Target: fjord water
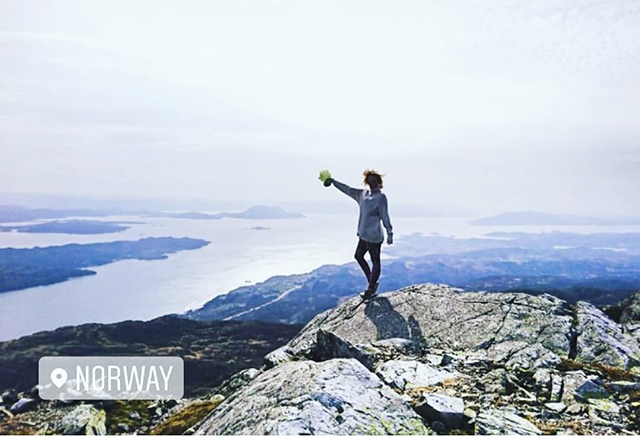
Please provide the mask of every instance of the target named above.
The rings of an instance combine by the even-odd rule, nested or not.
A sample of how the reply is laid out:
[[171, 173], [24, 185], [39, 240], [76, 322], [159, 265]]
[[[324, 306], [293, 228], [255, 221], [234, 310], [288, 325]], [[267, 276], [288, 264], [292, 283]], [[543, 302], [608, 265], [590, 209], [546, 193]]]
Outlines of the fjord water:
[[[198, 238], [209, 241], [209, 245], [197, 250], [187, 250], [169, 254], [167, 259], [150, 261], [126, 260], [88, 269], [96, 271], [97, 275], [76, 278], [61, 283], [16, 291], [0, 293], [0, 340], [10, 339], [42, 330], [49, 330], [60, 326], [94, 322], [115, 322], [128, 319], [146, 319], [199, 307], [212, 298], [241, 286], [266, 280], [272, 276], [308, 272], [324, 264], [341, 264], [351, 261], [356, 242], [355, 230], [357, 217], [309, 217], [302, 219], [274, 220], [243, 220], [239, 219], [201, 220], [120, 216], [101, 220], [137, 222], [124, 232], [94, 235], [40, 234], [34, 233], [0, 232], [0, 248], [27, 248], [63, 245], [73, 243], [82, 244], [165, 236]], [[269, 230], [254, 230], [258, 225]]]
[[[199, 238], [211, 243], [200, 249], [169, 254], [167, 259], [149, 261], [125, 260], [90, 269], [98, 274], [72, 279], [62, 283], [0, 294], [0, 341], [62, 326], [94, 322], [108, 323], [130, 319], [143, 320], [196, 308], [218, 295], [226, 293], [238, 287], [263, 281], [273, 276], [305, 273], [326, 264], [341, 264], [352, 262], [357, 242], [356, 230], [357, 213], [354, 209], [354, 215], [316, 215], [301, 219], [267, 220], [245, 220], [239, 219], [201, 220], [149, 217], [109, 217], [101, 220], [139, 222], [123, 232], [97, 235], [79, 235], [0, 232], [0, 248], [28, 248], [80, 243], [107, 242], [165, 236]], [[470, 218], [392, 218], [397, 247], [404, 242], [401, 237], [415, 232], [465, 238], [479, 236], [498, 230], [535, 232], [559, 230], [583, 233], [638, 231], [638, 227], [522, 227], [501, 228], [469, 225]], [[394, 249], [384, 243], [383, 258]], [[255, 230], [259, 226], [269, 230]]]

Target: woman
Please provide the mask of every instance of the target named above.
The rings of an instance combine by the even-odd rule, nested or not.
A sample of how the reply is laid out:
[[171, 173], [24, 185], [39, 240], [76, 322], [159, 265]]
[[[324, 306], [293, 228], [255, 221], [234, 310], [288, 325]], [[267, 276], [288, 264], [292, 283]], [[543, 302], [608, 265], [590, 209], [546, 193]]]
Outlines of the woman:
[[[388, 244], [393, 244], [393, 236], [392, 227], [388, 213], [388, 202], [385, 194], [380, 191], [383, 186], [382, 175], [373, 170], [365, 170], [363, 183], [369, 186], [368, 190], [353, 188], [330, 177], [328, 172], [322, 172], [320, 178], [326, 186], [332, 184], [338, 189], [358, 202], [360, 210], [357, 233], [359, 240], [355, 254], [355, 258], [364, 272], [368, 282], [368, 287], [362, 296], [365, 300], [375, 295], [381, 270], [380, 253], [384, 237], [380, 222], [382, 221], [386, 230]], [[364, 256], [368, 250], [372, 263], [371, 270]]]

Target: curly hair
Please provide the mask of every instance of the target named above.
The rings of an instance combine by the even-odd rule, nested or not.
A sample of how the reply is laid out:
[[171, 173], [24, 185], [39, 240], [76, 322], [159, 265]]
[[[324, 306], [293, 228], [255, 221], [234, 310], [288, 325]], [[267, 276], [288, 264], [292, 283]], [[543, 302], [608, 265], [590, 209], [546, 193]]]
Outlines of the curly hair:
[[378, 180], [379, 187], [383, 189], [383, 178], [382, 180], [383, 175], [372, 169], [368, 169], [363, 172], [364, 177], [363, 182], [364, 185], [367, 185], [367, 177], [371, 175], [376, 176]]

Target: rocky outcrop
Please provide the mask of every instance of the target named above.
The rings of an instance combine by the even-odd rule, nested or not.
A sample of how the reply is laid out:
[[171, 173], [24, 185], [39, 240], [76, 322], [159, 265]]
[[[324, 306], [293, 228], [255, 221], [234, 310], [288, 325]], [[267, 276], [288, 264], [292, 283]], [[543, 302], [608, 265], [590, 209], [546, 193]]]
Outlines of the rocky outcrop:
[[585, 302], [578, 302], [575, 308], [577, 341], [576, 346], [576, 360], [597, 363], [615, 367], [629, 368], [640, 365], [640, 346], [634, 338], [623, 333], [623, 328], [608, 317], [601, 311], [590, 304]]
[[242, 390], [229, 398], [210, 415], [195, 434], [403, 434], [424, 434], [428, 432], [421, 419], [400, 395], [395, 392], [357, 361], [353, 359], [333, 359], [322, 363], [306, 361], [284, 363], [258, 376]]
[[605, 311], [613, 320], [619, 322], [623, 330], [623, 332], [627, 334], [640, 346], [640, 292], [633, 294], [618, 304], [613, 306], [607, 307]]
[[534, 296], [523, 294], [495, 294], [465, 291], [441, 285], [417, 285], [377, 297], [372, 303], [363, 306], [348, 320], [344, 319], [358, 302], [357, 298], [348, 301], [338, 308], [322, 313], [312, 320], [288, 345], [293, 355], [316, 360], [346, 356], [361, 359], [367, 367], [380, 358], [380, 348], [371, 345], [381, 339], [398, 338], [410, 341], [425, 350], [434, 349], [468, 353], [511, 368], [538, 367], [556, 364], [563, 358], [628, 368], [640, 365], [640, 348], [618, 326], [595, 307], [587, 303], [570, 306], [560, 299], [548, 295]]
[[549, 295], [535, 296], [515, 293], [501, 294], [470, 292], [441, 285], [414, 285], [379, 297], [361, 306], [357, 297], [317, 316], [285, 346], [265, 357], [265, 364], [258, 374], [235, 391], [212, 413], [197, 426], [198, 434], [315, 434], [456, 432], [484, 434], [603, 433], [638, 432], [640, 428], [640, 379], [636, 374], [640, 364], [640, 349], [632, 334], [592, 305], [584, 303], [572, 305]]

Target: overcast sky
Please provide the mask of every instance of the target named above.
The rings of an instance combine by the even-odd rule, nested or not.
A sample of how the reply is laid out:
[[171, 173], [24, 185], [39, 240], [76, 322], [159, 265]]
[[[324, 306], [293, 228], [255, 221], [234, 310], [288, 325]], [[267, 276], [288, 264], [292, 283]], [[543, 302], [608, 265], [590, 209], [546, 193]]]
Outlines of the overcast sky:
[[338, 180], [360, 187], [362, 170], [371, 167], [385, 173], [385, 190], [391, 203], [437, 203], [482, 210], [539, 210], [595, 214], [640, 214], [640, 3], [636, 0], [596, 1], [547, 0], [337, 1], [46, 1], [1, 0], [0, 11], [0, 191], [110, 197], [188, 197], [255, 202], [340, 199], [338, 191], [325, 189], [317, 179], [319, 170], [328, 168]]

